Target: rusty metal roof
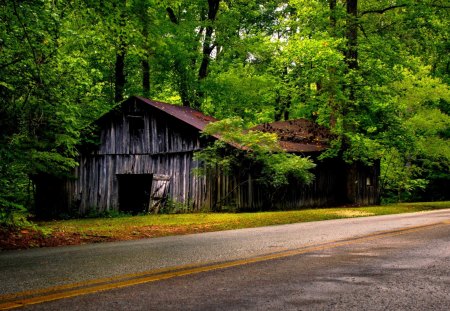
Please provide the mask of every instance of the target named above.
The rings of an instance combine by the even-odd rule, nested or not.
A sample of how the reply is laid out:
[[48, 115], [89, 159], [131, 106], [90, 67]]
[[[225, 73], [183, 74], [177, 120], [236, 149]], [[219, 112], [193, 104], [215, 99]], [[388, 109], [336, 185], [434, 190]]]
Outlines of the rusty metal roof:
[[263, 132], [276, 133], [280, 141], [281, 147], [288, 152], [298, 153], [319, 152], [324, 150], [329, 147], [328, 143], [332, 137], [332, 135], [328, 129], [309, 120], [305, 119], [294, 119], [296, 120], [281, 121], [270, 123], [265, 123], [252, 128], [254, 130], [258, 130]]
[[210, 116], [207, 116], [200, 112], [191, 108], [182, 106], [169, 104], [161, 102], [150, 100], [142, 97], [136, 96], [136, 98], [145, 103], [178, 119], [202, 131], [207, 124], [218, 120]]

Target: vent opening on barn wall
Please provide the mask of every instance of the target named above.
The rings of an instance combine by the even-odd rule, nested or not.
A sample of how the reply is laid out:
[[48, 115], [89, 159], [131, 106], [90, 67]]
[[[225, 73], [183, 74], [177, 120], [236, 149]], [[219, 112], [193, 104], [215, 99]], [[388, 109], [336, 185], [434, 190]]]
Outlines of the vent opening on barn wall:
[[127, 116], [129, 127], [129, 132], [132, 138], [133, 137], [139, 137], [143, 134], [145, 127], [144, 115], [129, 115]]
[[119, 210], [124, 212], [128, 212], [134, 214], [146, 212], [149, 210], [151, 192], [152, 186], [153, 174], [117, 174], [119, 190]]

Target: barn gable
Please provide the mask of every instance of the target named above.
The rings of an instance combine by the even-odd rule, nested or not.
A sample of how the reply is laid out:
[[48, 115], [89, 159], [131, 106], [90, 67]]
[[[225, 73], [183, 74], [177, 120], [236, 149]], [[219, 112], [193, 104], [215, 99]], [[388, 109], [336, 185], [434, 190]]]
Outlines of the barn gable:
[[98, 155], [121, 155], [160, 154], [193, 151], [200, 149], [199, 133], [208, 123], [216, 119], [206, 116], [190, 108], [151, 101], [137, 97], [133, 97], [123, 103], [118, 107], [105, 115], [97, 121], [98, 126], [100, 130], [98, 150], [94, 153]]
[[133, 96], [118, 107], [98, 120], [100, 144], [95, 149], [81, 155], [79, 167], [75, 173], [74, 191], [77, 195], [74, 201], [81, 213], [93, 208], [100, 211], [112, 208], [133, 212], [141, 212], [150, 208], [152, 196], [169, 191], [172, 199], [179, 202], [189, 202], [194, 209], [198, 208], [205, 199], [205, 192], [198, 189], [206, 188], [204, 178], [196, 176], [191, 172], [198, 164], [193, 158], [194, 152], [200, 150], [206, 143], [206, 139], [201, 137], [200, 132], [209, 122], [216, 120], [187, 107], [170, 105]]

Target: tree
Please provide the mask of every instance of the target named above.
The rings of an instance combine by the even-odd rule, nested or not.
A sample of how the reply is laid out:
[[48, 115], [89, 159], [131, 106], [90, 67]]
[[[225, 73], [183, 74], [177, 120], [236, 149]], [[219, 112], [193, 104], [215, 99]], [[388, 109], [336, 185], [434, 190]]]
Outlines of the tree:
[[71, 158], [75, 153], [75, 147], [78, 137], [79, 123], [77, 119], [80, 107], [71, 103], [65, 96], [70, 92], [75, 92], [71, 78], [77, 79], [79, 72], [65, 74], [65, 70], [62, 66], [67, 56], [61, 54], [60, 40], [62, 31], [62, 22], [65, 11], [58, 4], [46, 2], [29, 2], [10, 1], [2, 4], [1, 16], [2, 26], [0, 49], [2, 54], [1, 60], [0, 91], [1, 96], [0, 121], [0, 153], [1, 157], [0, 170], [0, 203], [3, 211], [6, 210], [9, 215], [22, 206], [29, 206], [31, 202], [32, 190], [29, 177], [43, 170], [63, 174], [77, 163]]

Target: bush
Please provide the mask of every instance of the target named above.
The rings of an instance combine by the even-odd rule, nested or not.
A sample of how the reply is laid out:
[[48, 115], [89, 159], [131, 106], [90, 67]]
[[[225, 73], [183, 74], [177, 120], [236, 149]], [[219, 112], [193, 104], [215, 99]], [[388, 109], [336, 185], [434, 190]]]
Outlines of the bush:
[[0, 227], [4, 228], [8, 230], [18, 230], [18, 229], [34, 227], [34, 225], [28, 220], [29, 214], [27, 210], [24, 206], [8, 201], [4, 199], [0, 198]]
[[169, 198], [161, 208], [160, 207], [159, 213], [162, 214], [180, 214], [189, 213], [193, 212], [192, 202], [183, 203], [175, 201]]
[[[90, 208], [85, 215], [82, 215], [82, 217], [87, 218], [112, 218], [127, 217], [133, 215], [129, 212], [127, 212], [115, 210], [108, 210], [99, 212], [96, 208]], [[76, 218], [80, 217], [80, 215], [79, 214]]]

